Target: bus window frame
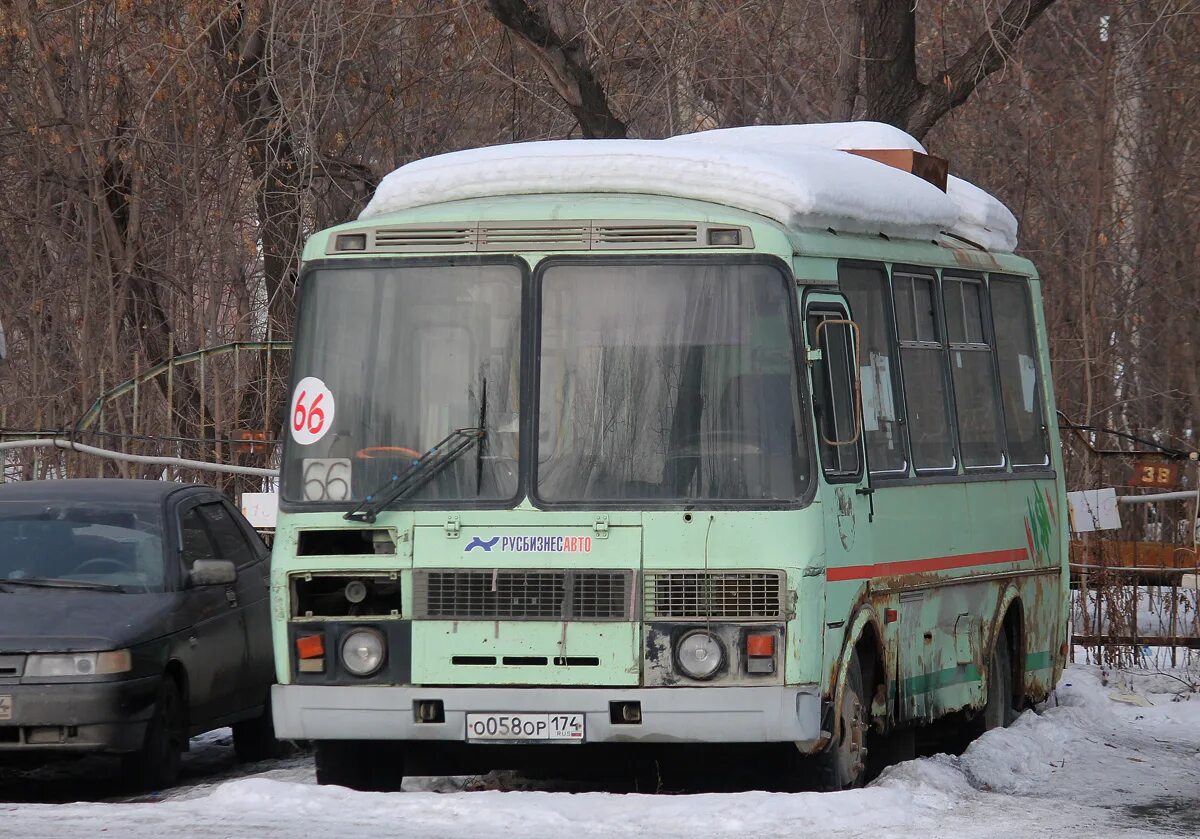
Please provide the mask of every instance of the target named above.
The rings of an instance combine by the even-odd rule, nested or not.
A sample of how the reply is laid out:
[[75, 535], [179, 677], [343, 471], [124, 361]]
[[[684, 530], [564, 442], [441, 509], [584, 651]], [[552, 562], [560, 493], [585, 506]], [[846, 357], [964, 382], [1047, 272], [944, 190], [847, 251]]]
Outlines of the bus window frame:
[[[1008, 458], [1011, 474], [1025, 476], [1036, 472], [1039, 478], [1044, 474], [1054, 475], [1054, 468], [1047, 402], [1042, 365], [1043, 353], [1048, 353], [1048, 347], [1042, 347], [1037, 326], [1037, 311], [1034, 305], [1033, 284], [1034, 278], [1029, 276], [999, 272], [989, 272], [987, 279], [989, 321], [991, 309], [991, 287], [993, 282], [1009, 283], [1021, 288], [1025, 303], [1025, 312], [1027, 316], [1027, 335], [1035, 356], [1035, 383], [1034, 402], [1042, 413], [1040, 430], [1044, 457], [1042, 464], [1018, 464], [1010, 453]], [[999, 370], [998, 347], [994, 345], [996, 353], [997, 383], [999, 387]], [[1003, 419], [1004, 406], [1001, 392], [999, 407]], [[1007, 426], [1005, 432], [1005, 447], [1008, 448]]]
[[[947, 351], [987, 352], [990, 358], [991, 380], [1000, 448], [1000, 463], [968, 466], [962, 455], [960, 442], [959, 459], [964, 473], [994, 472], [999, 473], [1008, 471], [1010, 463], [1007, 432], [1004, 415], [997, 350], [990, 305], [990, 283], [983, 273], [978, 272], [943, 269], [939, 281], [939, 288], [943, 308], [945, 304], [946, 282], [971, 283], [979, 287], [980, 317], [983, 343], [966, 342], [962, 343], [951, 342], [948, 317], [944, 323]], [[962, 439], [961, 422], [955, 394], [954, 399], [954, 416], [957, 441]], [[950, 378], [952, 389], [954, 385], [953, 363], [950, 367]], [[964, 331], [966, 328], [966, 313], [964, 309]]]
[[[909, 478], [914, 467], [910, 448], [908, 414], [903, 379], [903, 365], [901, 361], [895, 307], [895, 298], [891, 273], [888, 263], [856, 259], [839, 259], [836, 266], [839, 271], [843, 267], [878, 271], [882, 277], [882, 289], [884, 298], [885, 328], [885, 339], [893, 361], [891, 371], [894, 407], [896, 412], [900, 443], [905, 466], [899, 469], [876, 470], [871, 467], [869, 447], [864, 444], [864, 456], [867, 471], [873, 481], [901, 481]], [[838, 291], [846, 301], [850, 319], [861, 325], [842, 287], [839, 273]]]
[[[818, 456], [813, 438], [812, 405], [806, 387], [807, 378], [802, 357], [803, 337], [797, 281], [790, 264], [776, 255], [759, 252], [740, 254], [553, 254], [537, 261], [531, 277], [527, 327], [531, 333], [531, 367], [528, 372], [530, 417], [529, 445], [522, 452], [522, 477], [529, 502], [536, 510], [593, 511], [688, 510], [698, 508], [717, 511], [760, 510], [793, 510], [808, 507], [816, 496], [820, 481]], [[797, 446], [798, 453], [807, 458], [808, 469], [799, 498], [781, 501], [720, 499], [657, 499], [548, 501], [540, 497], [537, 486], [537, 451], [540, 417], [542, 283], [549, 268], [564, 264], [605, 265], [663, 265], [686, 263], [712, 265], [765, 265], [778, 270], [785, 285], [789, 303], [787, 314], [792, 344], [798, 407], [797, 430], [802, 430], [804, 438]]]
[[945, 404], [949, 412], [948, 425], [953, 462], [950, 466], [917, 467], [912, 440], [912, 427], [907, 409], [908, 403], [908, 374], [903, 356], [906, 342], [913, 347], [930, 351], [934, 350], [935, 342], [911, 341], [902, 341], [899, 332], [898, 313], [892, 312], [896, 322], [896, 348], [900, 371], [901, 387], [905, 409], [905, 432], [907, 439], [910, 469], [916, 478], [933, 477], [941, 478], [964, 477], [957, 424], [957, 407], [950, 370], [949, 345], [941, 285], [941, 269], [905, 263], [892, 263], [889, 273], [889, 280], [893, 309], [895, 309], [896, 289], [896, 278], [897, 274], [931, 280], [935, 315], [934, 329], [938, 339], [936, 345], [940, 350], [943, 387], [947, 396]]
[[[526, 401], [530, 375], [532, 337], [526, 314], [530, 309], [532, 268], [528, 260], [517, 254], [458, 254], [409, 256], [398, 255], [359, 257], [325, 257], [304, 263], [296, 282], [300, 297], [295, 322], [299, 324], [310, 297], [303, 292], [312, 274], [320, 270], [361, 268], [368, 269], [407, 267], [445, 267], [491, 265], [507, 265], [517, 268], [520, 278], [518, 361], [520, 379], [519, 398]], [[514, 496], [484, 501], [461, 499], [444, 499], [424, 501], [406, 499], [403, 503], [387, 505], [386, 511], [507, 510], [515, 509], [528, 495], [527, 468], [525, 462], [530, 446], [528, 418], [522, 404], [518, 434], [518, 479]], [[287, 501], [281, 491], [279, 495], [279, 509], [286, 513], [345, 511], [351, 510], [356, 502], [302, 501]], [[296, 368], [293, 364], [289, 372], [287, 399], [294, 392], [298, 381]], [[285, 432], [281, 449], [281, 464], [286, 463], [289, 447], [296, 445]]]
[[[842, 300], [821, 299], [821, 296], [829, 296], [832, 292], [819, 288], [806, 289], [803, 301], [803, 321], [805, 326], [804, 345], [808, 346], [808, 318], [814, 315], [822, 318], [818, 330], [825, 322], [843, 320], [856, 326], [850, 331], [851, 347], [856, 358], [856, 369], [852, 372], [854, 388], [851, 397], [857, 434], [854, 440], [842, 443], [825, 441], [823, 429], [819, 426], [815, 413], [815, 402], [812, 411], [812, 427], [814, 431], [814, 442], [821, 480], [830, 485], [863, 483], [867, 468], [866, 461], [861, 398], [860, 372], [857, 368], [857, 360], [861, 353], [861, 329], [849, 315], [850, 307], [839, 290], [835, 295]], [[853, 446], [857, 456], [857, 466], [853, 472], [827, 470], [820, 445], [816, 445], [816, 437], [821, 437], [820, 442], [835, 448]], [[813, 345], [812, 349], [822, 349], [822, 362], [825, 362], [823, 347]], [[803, 388], [811, 394], [812, 386]], [[814, 342], [817, 333], [814, 329]]]

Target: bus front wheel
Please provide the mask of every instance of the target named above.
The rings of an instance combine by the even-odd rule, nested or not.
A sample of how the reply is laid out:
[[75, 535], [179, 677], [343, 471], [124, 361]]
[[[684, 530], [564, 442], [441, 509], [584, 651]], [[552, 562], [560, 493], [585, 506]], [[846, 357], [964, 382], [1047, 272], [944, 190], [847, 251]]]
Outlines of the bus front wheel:
[[321, 785], [334, 785], [360, 791], [375, 791], [380, 792], [399, 791], [404, 777], [403, 751], [398, 744], [345, 740], [326, 740], [315, 742], [315, 762], [317, 783]]
[[861, 787], [866, 779], [867, 737], [870, 726], [870, 710], [864, 686], [864, 673], [859, 654], [855, 649], [849, 660], [845, 684], [839, 709], [840, 722], [837, 735], [819, 757], [821, 788], [833, 791]]
[[1012, 663], [1012, 654], [1006, 629], [1002, 628], [996, 638], [989, 662], [987, 688], [987, 702], [984, 713], [984, 730], [1006, 727], [1014, 721], [1016, 716], [1013, 699], [1014, 695], [1014, 681]]

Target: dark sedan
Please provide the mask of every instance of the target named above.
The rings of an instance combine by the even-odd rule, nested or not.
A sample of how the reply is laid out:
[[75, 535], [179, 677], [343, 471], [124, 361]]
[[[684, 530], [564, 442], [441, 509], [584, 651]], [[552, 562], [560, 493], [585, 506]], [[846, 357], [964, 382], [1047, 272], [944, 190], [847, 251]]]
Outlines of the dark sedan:
[[273, 675], [270, 629], [268, 549], [240, 513], [212, 487], [165, 482], [121, 480], [54, 480], [0, 484], [0, 754], [118, 752], [131, 782], [156, 789], [173, 783], [190, 736], [231, 724], [238, 758], [251, 761], [272, 755], [275, 748], [268, 698]]

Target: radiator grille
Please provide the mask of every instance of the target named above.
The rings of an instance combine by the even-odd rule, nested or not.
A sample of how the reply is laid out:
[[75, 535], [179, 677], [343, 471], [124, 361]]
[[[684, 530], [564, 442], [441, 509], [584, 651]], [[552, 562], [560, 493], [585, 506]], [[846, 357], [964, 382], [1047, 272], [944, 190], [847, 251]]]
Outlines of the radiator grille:
[[629, 618], [632, 571], [496, 570], [421, 570], [414, 573], [414, 603], [418, 618], [448, 620], [625, 620]]
[[769, 571], [723, 572], [686, 571], [646, 573], [644, 588], [644, 612], [646, 619], [693, 620], [778, 620], [783, 618], [784, 590], [784, 577], [782, 573]]

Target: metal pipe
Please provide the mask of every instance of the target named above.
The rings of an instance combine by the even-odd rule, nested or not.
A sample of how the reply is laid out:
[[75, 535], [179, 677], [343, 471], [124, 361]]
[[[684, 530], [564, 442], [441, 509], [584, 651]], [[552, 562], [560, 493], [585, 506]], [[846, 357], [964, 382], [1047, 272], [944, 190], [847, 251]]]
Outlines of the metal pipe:
[[1193, 500], [1197, 498], [1197, 492], [1190, 490], [1184, 491], [1139, 495], [1131, 495], [1117, 496], [1117, 502], [1123, 504], [1130, 504], [1151, 503], [1160, 501]]
[[135, 455], [96, 447], [61, 438], [42, 438], [33, 440], [0, 442], [0, 451], [31, 448], [35, 449], [51, 447], [127, 462], [151, 465], [168, 466], [229, 474], [245, 474], [266, 477], [278, 477], [278, 470], [210, 463], [174, 457], [166, 457]]

